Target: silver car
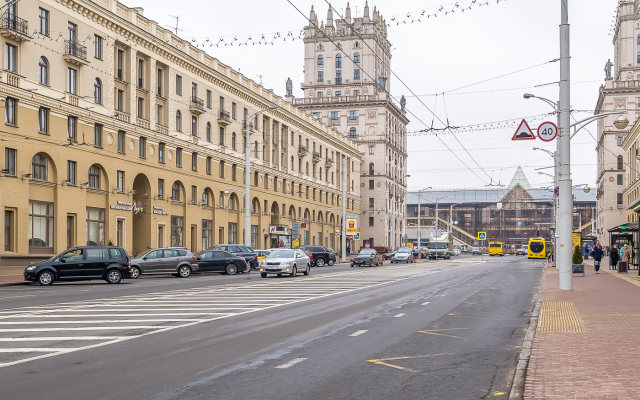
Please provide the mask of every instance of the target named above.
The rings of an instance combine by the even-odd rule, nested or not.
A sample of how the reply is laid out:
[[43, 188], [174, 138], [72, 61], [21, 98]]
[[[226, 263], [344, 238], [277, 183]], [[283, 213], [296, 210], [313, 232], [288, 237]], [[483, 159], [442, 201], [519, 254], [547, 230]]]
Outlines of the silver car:
[[266, 278], [270, 274], [276, 274], [281, 277], [283, 273], [292, 276], [296, 276], [300, 271], [305, 275], [309, 275], [310, 271], [310, 259], [301, 249], [276, 249], [269, 254], [266, 259], [260, 261], [259, 270], [262, 278]]
[[175, 276], [185, 278], [190, 276], [192, 272], [197, 272], [199, 268], [196, 257], [190, 251], [183, 247], [170, 247], [150, 250], [138, 257], [131, 259], [131, 277], [135, 279], [142, 275], [171, 274]]
[[402, 247], [397, 250], [395, 254], [391, 259], [391, 263], [414, 263], [415, 261], [414, 257], [413, 256], [413, 251], [411, 248], [407, 247]]

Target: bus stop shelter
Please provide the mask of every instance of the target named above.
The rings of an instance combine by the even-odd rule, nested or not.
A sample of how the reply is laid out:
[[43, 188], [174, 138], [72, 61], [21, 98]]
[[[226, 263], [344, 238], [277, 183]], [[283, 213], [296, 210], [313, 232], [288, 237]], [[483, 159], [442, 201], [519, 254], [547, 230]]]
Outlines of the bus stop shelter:
[[618, 245], [618, 248], [628, 244], [632, 257], [629, 263], [630, 268], [638, 269], [640, 262], [637, 245], [640, 241], [640, 236], [639, 229], [640, 223], [636, 222], [634, 223], [628, 223], [617, 226], [608, 230], [609, 234], [609, 243]]

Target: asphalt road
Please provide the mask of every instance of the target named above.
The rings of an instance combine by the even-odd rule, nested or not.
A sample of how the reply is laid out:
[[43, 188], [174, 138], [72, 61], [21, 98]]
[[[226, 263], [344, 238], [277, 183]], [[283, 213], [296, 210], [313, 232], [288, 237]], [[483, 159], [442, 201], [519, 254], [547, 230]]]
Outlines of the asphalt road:
[[230, 276], [211, 275], [188, 278], [154, 278], [130, 280], [123, 284], [75, 283], [43, 288], [34, 285], [0, 288], [0, 389], [2, 399], [255, 399], [507, 399], [535, 293], [542, 273], [542, 262], [515, 257], [485, 258], [461, 256], [453, 260], [357, 269], [345, 267], [315, 268], [309, 277], [260, 279], [258, 274]]

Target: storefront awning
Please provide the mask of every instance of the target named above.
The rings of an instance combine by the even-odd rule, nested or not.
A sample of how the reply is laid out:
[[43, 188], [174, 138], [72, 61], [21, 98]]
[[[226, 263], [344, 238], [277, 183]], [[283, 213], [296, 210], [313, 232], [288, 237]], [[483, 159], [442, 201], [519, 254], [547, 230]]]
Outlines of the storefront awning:
[[629, 223], [620, 225], [615, 227], [608, 230], [609, 233], [625, 233], [638, 232], [640, 223], [636, 222], [634, 223]]
[[632, 210], [635, 212], [640, 212], [640, 197], [633, 202], [627, 207], [627, 210]]

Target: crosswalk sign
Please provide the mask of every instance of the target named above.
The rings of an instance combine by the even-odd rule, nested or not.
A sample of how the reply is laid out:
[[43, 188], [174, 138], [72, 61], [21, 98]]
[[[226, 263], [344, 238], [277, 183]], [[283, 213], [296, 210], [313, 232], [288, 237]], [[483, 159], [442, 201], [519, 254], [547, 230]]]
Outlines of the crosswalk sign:
[[360, 232], [357, 232], [353, 234], [353, 240], [360, 240]]
[[478, 232], [478, 240], [486, 240], [486, 232]]

